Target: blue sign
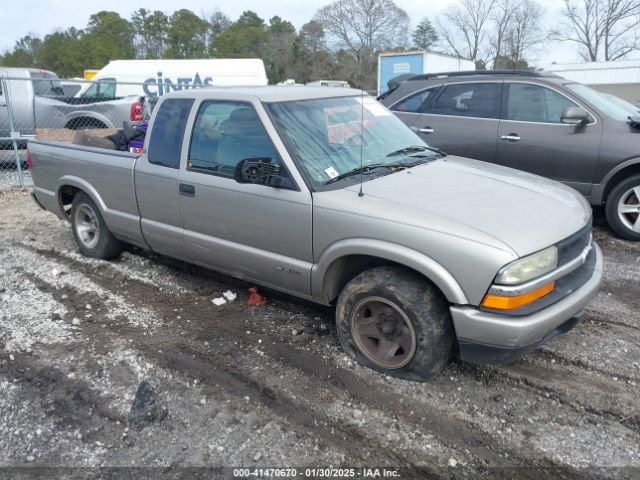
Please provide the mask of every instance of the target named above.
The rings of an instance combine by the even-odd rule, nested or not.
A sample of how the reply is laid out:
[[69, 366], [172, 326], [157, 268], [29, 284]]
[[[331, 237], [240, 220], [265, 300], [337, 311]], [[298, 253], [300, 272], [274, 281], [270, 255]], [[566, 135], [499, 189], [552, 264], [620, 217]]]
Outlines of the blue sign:
[[186, 90], [192, 88], [197, 88], [211, 85], [213, 80], [212, 77], [206, 77], [202, 79], [197, 71], [193, 77], [179, 77], [175, 79], [175, 81], [168, 78], [163, 78], [161, 71], [157, 73], [157, 78], [150, 78], [144, 81], [143, 89], [146, 95], [154, 97], [163, 95], [172, 91]]
[[423, 66], [424, 57], [422, 53], [414, 54], [403, 54], [383, 56], [379, 57], [380, 65], [380, 75], [378, 89], [381, 93], [388, 89], [387, 82], [391, 79], [399, 75], [408, 73], [417, 74], [424, 73]]

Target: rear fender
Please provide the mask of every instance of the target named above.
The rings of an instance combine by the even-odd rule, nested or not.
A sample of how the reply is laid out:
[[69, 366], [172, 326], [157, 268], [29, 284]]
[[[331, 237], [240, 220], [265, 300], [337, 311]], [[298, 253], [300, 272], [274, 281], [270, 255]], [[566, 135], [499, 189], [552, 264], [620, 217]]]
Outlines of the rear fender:
[[99, 208], [104, 217], [108, 209], [103, 199], [94, 187], [88, 182], [82, 178], [70, 175], [66, 175], [58, 178], [58, 184], [57, 195], [60, 212], [68, 219], [68, 218], [64, 213], [64, 205], [62, 199], [62, 188], [66, 186], [72, 186], [78, 188], [89, 196]]
[[98, 112], [81, 110], [79, 111], [75, 111], [71, 113], [66, 116], [64, 121], [64, 125], [68, 125], [72, 120], [82, 118], [90, 118], [100, 122], [104, 124], [108, 128], [115, 128], [111, 120], [107, 117]]

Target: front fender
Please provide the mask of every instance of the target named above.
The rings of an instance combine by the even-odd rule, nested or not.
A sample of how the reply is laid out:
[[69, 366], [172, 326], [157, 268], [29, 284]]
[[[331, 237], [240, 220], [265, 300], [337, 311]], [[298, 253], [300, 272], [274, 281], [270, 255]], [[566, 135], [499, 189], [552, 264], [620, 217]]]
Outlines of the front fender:
[[312, 297], [317, 300], [326, 303], [323, 292], [323, 288], [325, 277], [330, 266], [340, 258], [351, 255], [366, 255], [394, 262], [415, 270], [422, 274], [436, 285], [443, 293], [450, 303], [464, 305], [469, 303], [468, 299], [460, 285], [449, 271], [439, 263], [427, 256], [415, 250], [395, 244], [379, 240], [364, 238], [351, 238], [333, 243], [324, 250], [312, 269]]

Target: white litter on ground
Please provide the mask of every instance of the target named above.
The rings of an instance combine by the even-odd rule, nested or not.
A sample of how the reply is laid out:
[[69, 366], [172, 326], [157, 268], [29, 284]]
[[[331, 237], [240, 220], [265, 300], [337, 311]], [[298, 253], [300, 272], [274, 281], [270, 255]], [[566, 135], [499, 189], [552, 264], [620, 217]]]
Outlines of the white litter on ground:
[[224, 292], [223, 295], [229, 302], [234, 301], [237, 297], [237, 293], [234, 292], [230, 290], [228, 290]]
[[211, 300], [214, 305], [219, 306], [220, 306], [227, 303], [227, 301], [225, 298], [221, 297], [218, 297]]

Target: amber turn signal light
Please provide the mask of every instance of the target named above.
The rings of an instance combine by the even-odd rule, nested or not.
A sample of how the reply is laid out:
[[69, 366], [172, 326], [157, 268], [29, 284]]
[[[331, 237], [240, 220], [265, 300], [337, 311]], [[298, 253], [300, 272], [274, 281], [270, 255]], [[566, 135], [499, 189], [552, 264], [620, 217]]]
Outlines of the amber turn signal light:
[[510, 310], [519, 308], [535, 301], [551, 293], [555, 288], [555, 281], [544, 285], [532, 291], [516, 296], [504, 296], [492, 294], [487, 294], [484, 298], [481, 305], [481, 307], [498, 310]]

